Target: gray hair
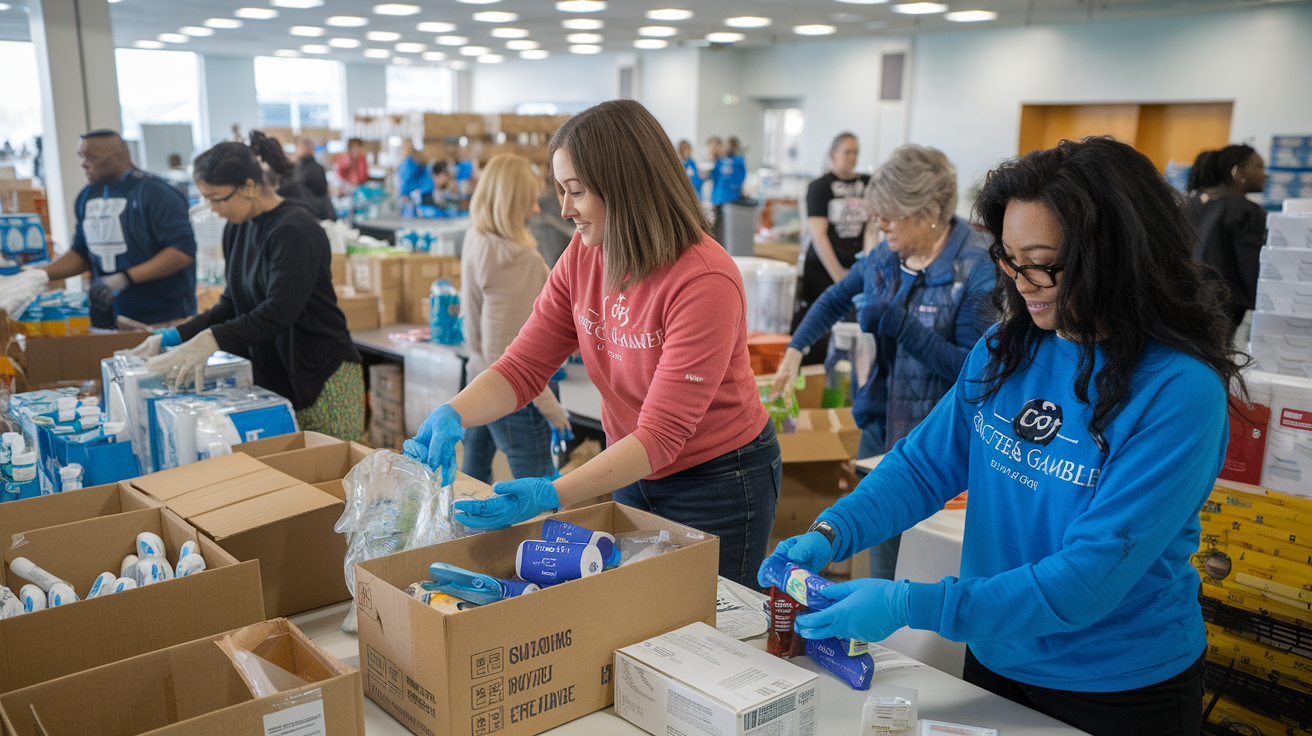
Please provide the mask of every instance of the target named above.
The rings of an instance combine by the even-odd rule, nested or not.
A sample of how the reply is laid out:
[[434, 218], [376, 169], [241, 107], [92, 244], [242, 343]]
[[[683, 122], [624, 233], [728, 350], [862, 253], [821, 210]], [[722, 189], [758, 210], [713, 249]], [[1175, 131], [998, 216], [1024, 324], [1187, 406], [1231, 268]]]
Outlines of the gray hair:
[[954, 214], [957, 203], [957, 181], [955, 169], [944, 153], [934, 148], [907, 143], [895, 149], [888, 158], [872, 175], [866, 189], [866, 201], [872, 216], [893, 219], [913, 217], [922, 217], [933, 223], [946, 223]]

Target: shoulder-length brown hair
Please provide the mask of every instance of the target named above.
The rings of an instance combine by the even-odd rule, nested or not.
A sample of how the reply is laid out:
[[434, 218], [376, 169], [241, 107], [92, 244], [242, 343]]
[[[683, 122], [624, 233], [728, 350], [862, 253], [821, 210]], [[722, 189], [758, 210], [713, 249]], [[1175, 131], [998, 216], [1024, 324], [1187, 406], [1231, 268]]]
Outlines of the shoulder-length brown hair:
[[687, 247], [700, 242], [710, 225], [670, 140], [656, 119], [640, 103], [626, 98], [604, 102], [575, 115], [558, 129], [551, 142], [549, 152], [553, 159], [557, 150], [567, 150], [579, 180], [588, 192], [596, 194], [606, 205], [603, 250], [606, 289], [621, 290], [637, 284], [658, 269], [674, 262]]

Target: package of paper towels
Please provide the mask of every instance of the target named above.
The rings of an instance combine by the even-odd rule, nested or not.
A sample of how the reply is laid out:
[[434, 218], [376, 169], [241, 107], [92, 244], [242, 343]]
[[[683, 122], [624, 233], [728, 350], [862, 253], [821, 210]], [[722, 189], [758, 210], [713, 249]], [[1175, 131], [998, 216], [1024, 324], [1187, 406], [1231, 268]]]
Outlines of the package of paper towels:
[[1267, 440], [1263, 465], [1261, 485], [1269, 489], [1312, 498], [1312, 379], [1298, 377], [1245, 371], [1245, 380], [1264, 393], [1269, 385], [1271, 411], [1267, 431]]
[[294, 410], [287, 399], [267, 389], [253, 387], [246, 389], [219, 389], [202, 394], [154, 398], [149, 400], [152, 453], [159, 470], [185, 465], [200, 460], [230, 454], [233, 446], [245, 442], [298, 431]]

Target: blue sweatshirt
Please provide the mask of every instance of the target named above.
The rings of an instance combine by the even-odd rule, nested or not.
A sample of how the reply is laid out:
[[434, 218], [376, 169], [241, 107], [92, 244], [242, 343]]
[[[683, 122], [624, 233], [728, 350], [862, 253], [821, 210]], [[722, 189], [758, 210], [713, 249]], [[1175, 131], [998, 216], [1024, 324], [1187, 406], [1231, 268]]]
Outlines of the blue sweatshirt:
[[739, 154], [738, 156], [725, 156], [718, 159], [711, 173], [711, 178], [713, 183], [712, 196], [712, 204], [716, 206], [738, 200], [742, 195], [742, 187], [746, 174], [745, 159]]
[[400, 194], [407, 197], [417, 190], [421, 194], [432, 194], [434, 187], [431, 173], [426, 165], [419, 162], [413, 157], [407, 157], [399, 164], [397, 175]]
[[[1073, 396], [1080, 346], [1049, 334], [1039, 344], [1033, 359], [989, 398], [977, 403], [988, 356], [985, 343], [992, 331], [974, 347], [951, 393], [846, 497], [820, 515], [839, 532], [835, 559], [841, 560], [906, 529], [938, 511], [947, 500], [969, 488], [960, 578], [946, 577], [936, 583], [912, 583], [909, 626], [967, 643], [984, 666], [1008, 678], [1043, 687], [1088, 692], [1122, 691], [1158, 683], [1184, 671], [1205, 649], [1205, 632], [1197, 597], [1200, 579], [1188, 560], [1197, 549], [1200, 530], [1198, 513], [1221, 468], [1228, 437], [1226, 391], [1220, 379], [1206, 364], [1151, 341], [1132, 376], [1123, 407], [1103, 432], [1109, 450], [1102, 454], [1086, 429], [1093, 408]], [[1092, 380], [1089, 401], [1097, 401]]]
[[692, 158], [688, 158], [683, 165], [686, 174], [689, 178], [691, 184], [700, 201], [702, 194], [703, 180], [700, 175], [696, 161]]

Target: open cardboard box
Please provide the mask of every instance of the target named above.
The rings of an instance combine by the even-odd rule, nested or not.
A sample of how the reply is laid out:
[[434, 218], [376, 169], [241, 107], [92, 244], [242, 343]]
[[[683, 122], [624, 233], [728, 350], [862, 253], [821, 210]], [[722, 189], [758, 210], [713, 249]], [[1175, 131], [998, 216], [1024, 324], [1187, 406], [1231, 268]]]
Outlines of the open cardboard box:
[[177, 551], [185, 541], [197, 541], [208, 568], [203, 572], [153, 585], [0, 620], [0, 692], [5, 692], [147, 652], [258, 622], [264, 619], [259, 567], [253, 563], [241, 563], [165, 508], [154, 508], [115, 514], [24, 532], [19, 544], [6, 551], [0, 581], [16, 591], [26, 581], [10, 572], [8, 564], [21, 555], [70, 584], [84, 597], [96, 577], [104, 571], [118, 572], [124, 556], [135, 553], [136, 535], [151, 531], [163, 538], [171, 565], [176, 563]]
[[374, 450], [356, 442], [339, 442], [335, 444], [326, 444], [264, 456], [259, 460], [272, 468], [329, 493], [345, 501], [341, 480], [360, 462]]
[[843, 464], [857, 457], [861, 431], [855, 424], [850, 409], [800, 409], [796, 433], [778, 434], [783, 462], [783, 476], [772, 536], [784, 538], [804, 533], [819, 513], [841, 498], [840, 480], [846, 478], [849, 484], [854, 484], [855, 478], [843, 468]]
[[14, 535], [37, 529], [93, 518], [158, 507], [162, 504], [137, 492], [125, 483], [101, 485], [7, 502], [0, 509], [0, 548], [9, 548]]
[[297, 734], [332, 736], [364, 736], [364, 720], [360, 672], [328, 655], [285, 619], [276, 619], [231, 632], [232, 643], [309, 682], [303, 686], [256, 699], [231, 660], [217, 642], [229, 634], [206, 637], [67, 676], [0, 696], [0, 716], [7, 736], [72, 736], [92, 732], [106, 736], [211, 736]]
[[342, 444], [344, 441], [328, 435], [311, 431], [299, 431], [292, 433], [278, 435], [239, 444], [232, 447], [233, 452], [241, 452], [255, 458], [296, 450], [327, 445]]
[[96, 333], [76, 336], [26, 339], [24, 349], [28, 390], [35, 390], [68, 381], [81, 381], [101, 378], [101, 360], [112, 357], [115, 351], [133, 348], [140, 344], [150, 334], [142, 331]]
[[428, 579], [429, 564], [439, 561], [500, 577], [512, 577], [519, 542], [541, 538], [541, 520], [362, 562], [355, 567], [360, 650], [366, 695], [417, 734], [445, 736], [476, 734], [531, 736], [612, 704], [614, 650], [699, 621], [715, 624], [719, 539], [649, 513], [609, 502], [553, 516], [591, 529], [613, 533], [668, 529], [682, 548], [657, 557], [519, 597], [448, 615], [428, 607], [403, 591], [412, 583]]
[[136, 489], [164, 503], [239, 560], [259, 560], [264, 589], [263, 600], [267, 618], [290, 615], [346, 600], [350, 595], [343, 581], [344, 537], [332, 528], [345, 510], [342, 491], [330, 494], [240, 452], [151, 474], [130, 481]]

